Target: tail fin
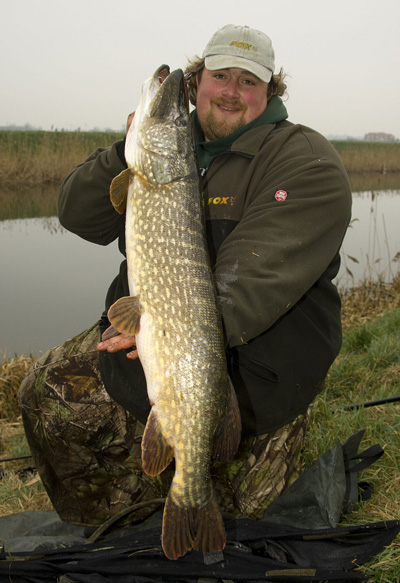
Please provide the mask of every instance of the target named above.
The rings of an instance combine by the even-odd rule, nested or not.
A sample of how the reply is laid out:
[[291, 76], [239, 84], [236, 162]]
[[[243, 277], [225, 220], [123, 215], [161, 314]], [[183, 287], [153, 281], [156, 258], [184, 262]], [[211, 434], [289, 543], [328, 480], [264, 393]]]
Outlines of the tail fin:
[[213, 492], [212, 498], [205, 507], [197, 510], [195, 520], [195, 539], [193, 547], [194, 549], [205, 552], [212, 552], [221, 551], [224, 549], [226, 542], [226, 534], [222, 516]]
[[226, 534], [222, 517], [213, 492], [211, 499], [205, 506], [198, 508], [179, 506], [172, 500], [171, 495], [168, 496], [165, 506], [163, 521], [162, 538], [162, 545], [164, 552], [168, 559], [175, 560], [184, 555], [193, 548], [200, 551], [209, 552], [222, 551], [226, 543]]

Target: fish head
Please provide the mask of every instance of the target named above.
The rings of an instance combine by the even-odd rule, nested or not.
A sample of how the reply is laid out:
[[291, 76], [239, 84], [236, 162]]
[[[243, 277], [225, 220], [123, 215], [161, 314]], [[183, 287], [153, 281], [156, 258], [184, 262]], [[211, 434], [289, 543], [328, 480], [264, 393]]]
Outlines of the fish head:
[[168, 66], [164, 65], [154, 73], [153, 77], [145, 82], [139, 107], [136, 112], [126, 140], [125, 155], [128, 165], [133, 168], [135, 172], [149, 183], [156, 185], [165, 185], [184, 178], [194, 172], [194, 148], [193, 131], [189, 111], [189, 103], [183, 71], [179, 69], [170, 73]]

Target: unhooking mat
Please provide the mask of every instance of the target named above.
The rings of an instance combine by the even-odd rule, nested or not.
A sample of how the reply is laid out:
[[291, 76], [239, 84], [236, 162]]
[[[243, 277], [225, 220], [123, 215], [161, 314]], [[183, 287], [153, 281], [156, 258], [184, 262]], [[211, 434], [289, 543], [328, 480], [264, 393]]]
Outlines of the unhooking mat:
[[[156, 512], [145, 522], [121, 528], [103, 537], [98, 543], [86, 544], [85, 529], [62, 523], [55, 513], [26, 513], [0, 518], [0, 537], [3, 541], [3, 551], [0, 555], [0, 582], [23, 583], [71, 582], [78, 583], [181, 583], [233, 581], [260, 582], [300, 582], [369, 580], [367, 576], [353, 570], [356, 566], [364, 564], [388, 546], [400, 531], [400, 520], [396, 520], [337, 528], [341, 513], [351, 511], [357, 502], [360, 488], [357, 482], [357, 472], [373, 463], [383, 452], [379, 445], [358, 454], [358, 449], [364, 430], [354, 435], [343, 445], [339, 444], [322, 456], [271, 506], [259, 522], [242, 517], [226, 521], [227, 545], [222, 553], [202, 553], [194, 551], [176, 561], [166, 559], [161, 549], [160, 540], [162, 512]], [[360, 489], [367, 493], [367, 484]]]

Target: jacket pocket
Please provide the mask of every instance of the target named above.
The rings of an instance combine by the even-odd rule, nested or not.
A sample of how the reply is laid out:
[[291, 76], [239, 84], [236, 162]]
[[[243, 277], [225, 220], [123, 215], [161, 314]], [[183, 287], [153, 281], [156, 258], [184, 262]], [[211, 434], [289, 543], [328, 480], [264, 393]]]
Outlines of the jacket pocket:
[[230, 359], [255, 375], [268, 381], [273, 382], [280, 383], [280, 375], [266, 364], [252, 358], [246, 354], [237, 349], [231, 349], [229, 352]]

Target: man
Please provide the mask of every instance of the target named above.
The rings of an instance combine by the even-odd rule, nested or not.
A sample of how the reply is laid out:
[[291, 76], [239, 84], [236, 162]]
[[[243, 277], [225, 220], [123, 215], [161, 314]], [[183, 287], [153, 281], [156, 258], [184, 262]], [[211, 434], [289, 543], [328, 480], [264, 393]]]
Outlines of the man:
[[[258, 518], [296, 475], [299, 453], [314, 397], [322, 390], [327, 372], [341, 346], [340, 299], [332, 280], [339, 270], [339, 250], [350, 219], [351, 193], [346, 173], [337, 154], [325, 138], [307, 127], [290, 123], [281, 97], [285, 89], [282, 72], [274, 76], [274, 53], [268, 36], [248, 27], [227, 25], [214, 34], [202, 56], [189, 64], [186, 73], [191, 101], [196, 107], [192, 115], [206, 211], [207, 239], [225, 333], [228, 368], [236, 391], [242, 417], [243, 437], [240, 451], [230, 464], [213, 467], [214, 484], [222, 508]], [[119, 297], [129, 295], [125, 260], [110, 287], [101, 323], [48, 353], [21, 386], [21, 400], [26, 432], [43, 482], [62, 519], [81, 524], [97, 524], [139, 499], [156, 498], [168, 488], [168, 471], [155, 480], [143, 475], [140, 464], [140, 440], [149, 410], [144, 376], [133, 337], [120, 336], [98, 343], [99, 335], [109, 326], [106, 311]], [[109, 199], [110, 180], [126, 167], [123, 141], [96, 152], [66, 178], [60, 190], [59, 214], [62, 225], [89, 241], [105, 245], [118, 238], [120, 250], [125, 253], [124, 219], [114, 211]], [[99, 353], [76, 357], [97, 347]]]

